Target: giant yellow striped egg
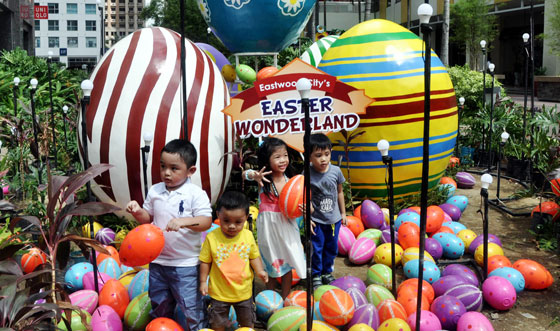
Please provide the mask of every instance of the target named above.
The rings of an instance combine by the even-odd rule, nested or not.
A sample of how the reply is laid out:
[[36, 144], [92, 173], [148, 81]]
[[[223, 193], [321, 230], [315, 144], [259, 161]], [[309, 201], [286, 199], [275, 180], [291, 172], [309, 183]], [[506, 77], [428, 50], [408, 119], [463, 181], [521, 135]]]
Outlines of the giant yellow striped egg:
[[[419, 192], [421, 184], [424, 104], [424, 43], [418, 36], [398, 24], [383, 19], [376, 19], [361, 23], [351, 28], [332, 44], [323, 56], [318, 68], [355, 88], [364, 89], [366, 94], [375, 100], [367, 109], [366, 114], [362, 115], [360, 125], [354, 132], [364, 131], [366, 132], [350, 142], [349, 162], [352, 187], [358, 195], [374, 199], [386, 197], [385, 170], [377, 146], [378, 140], [385, 139], [390, 142], [389, 156], [393, 157], [394, 173], [394, 189], [395, 199]], [[457, 107], [454, 89], [446, 69], [433, 50], [431, 56], [431, 86], [429, 187], [435, 187], [444, 172], [454, 148], [457, 131]], [[344, 147], [333, 147], [332, 160], [338, 160], [339, 156], [345, 157]], [[345, 140], [341, 133], [330, 134], [331, 141]]]

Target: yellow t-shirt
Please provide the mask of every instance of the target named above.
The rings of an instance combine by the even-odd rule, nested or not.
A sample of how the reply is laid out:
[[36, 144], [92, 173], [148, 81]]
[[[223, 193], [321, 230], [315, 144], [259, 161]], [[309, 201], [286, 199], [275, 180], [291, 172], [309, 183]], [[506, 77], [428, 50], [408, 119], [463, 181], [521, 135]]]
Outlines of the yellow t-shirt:
[[226, 302], [239, 302], [249, 299], [252, 295], [252, 290], [253, 272], [250, 265], [250, 260], [260, 257], [260, 255], [252, 233], [248, 230], [244, 229], [235, 237], [230, 239], [224, 236], [220, 229], [216, 229], [208, 234], [202, 246], [199, 258], [203, 263], [211, 263], [209, 286], [209, 295], [216, 300]]

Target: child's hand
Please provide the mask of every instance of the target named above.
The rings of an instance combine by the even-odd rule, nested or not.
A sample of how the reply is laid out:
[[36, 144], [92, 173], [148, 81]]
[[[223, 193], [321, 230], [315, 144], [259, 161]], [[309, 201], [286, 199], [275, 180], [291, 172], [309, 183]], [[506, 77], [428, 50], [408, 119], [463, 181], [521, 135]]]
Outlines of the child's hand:
[[[300, 204], [299, 203], [298, 207], [301, 212], [305, 214], [305, 212], [306, 204], [304, 203]], [[314, 212], [314, 208], [312, 204], [310, 206], [310, 211], [312, 215]]]
[[342, 217], [342, 224], [343, 226], [347, 226], [347, 215], [343, 214]]
[[184, 222], [184, 221], [179, 218], [172, 218], [168, 223], [166, 229], [166, 231], [177, 231], [181, 229], [183, 227], [187, 226]]
[[208, 285], [206, 281], [200, 283], [200, 291], [203, 296], [206, 296], [208, 293]]
[[138, 203], [138, 202], [133, 200], [128, 203], [126, 207], [126, 211], [129, 213], [134, 214], [138, 213], [142, 208]]
[[268, 282], [268, 274], [265, 270], [261, 270], [258, 274], [258, 277], [266, 283]]
[[311, 232], [313, 235], [317, 235], [316, 234], [314, 230], [316, 226], [315, 222], [312, 221], [310, 222], [311, 226]]
[[270, 174], [273, 172], [271, 171], [265, 171], [266, 167], [264, 167], [259, 171], [253, 171], [252, 174], [252, 179], [258, 183], [260, 188], [264, 186], [264, 182], [270, 183], [270, 179], [269, 181], [265, 176]]

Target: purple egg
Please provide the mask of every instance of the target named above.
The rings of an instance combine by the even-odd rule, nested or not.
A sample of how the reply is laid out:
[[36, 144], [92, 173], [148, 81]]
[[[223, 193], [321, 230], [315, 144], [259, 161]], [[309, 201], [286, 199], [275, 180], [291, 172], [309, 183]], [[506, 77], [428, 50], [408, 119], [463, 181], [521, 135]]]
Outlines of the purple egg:
[[443, 253], [443, 249], [440, 243], [436, 240], [432, 238], [426, 238], [425, 241], [425, 250], [436, 260], [441, 258]]
[[456, 175], [456, 181], [459, 189], [460, 188], [469, 189], [474, 187], [476, 183], [476, 181], [474, 177], [470, 174], [466, 172], [458, 172]]
[[[471, 243], [469, 247], [469, 252], [474, 255], [476, 248], [481, 244], [482, 244], [484, 239], [482, 234], [478, 236], [471, 242]], [[498, 237], [492, 234], [488, 234], [488, 242], [490, 243], [494, 243], [502, 247], [502, 243]]]
[[[382, 230], [382, 232], [381, 239], [383, 243], [390, 243], [391, 241], [390, 229], [384, 229], [386, 230]], [[394, 233], [394, 241], [397, 245], [399, 243], [398, 238], [398, 234], [396, 230]]]
[[379, 318], [377, 308], [373, 305], [368, 303], [359, 307], [355, 310], [354, 314], [347, 326], [349, 328], [356, 324], [360, 324], [361, 323], [365, 324], [369, 326], [375, 330], [377, 330], [379, 323]]
[[[83, 277], [83, 283], [84, 289], [91, 290], [95, 290], [94, 277], [94, 273], [95, 272], [92, 271], [85, 273]], [[97, 275], [98, 277], [98, 285], [99, 291], [100, 293], [105, 283], [107, 283], [110, 279], [114, 279], [113, 278], [106, 274], [98, 271]]]
[[378, 205], [374, 202], [370, 200], [364, 200], [361, 205], [361, 219], [363, 223], [366, 228], [380, 228], [384, 222], [384, 216], [383, 212]]
[[329, 284], [339, 288], [346, 291], [348, 289], [353, 287], [358, 289], [359, 290], [363, 293], [365, 293], [366, 289], [365, 283], [359, 278], [354, 276], [345, 276], [338, 278]]
[[458, 322], [461, 316], [466, 313], [466, 309], [463, 303], [454, 296], [446, 295], [438, 297], [432, 302], [430, 310], [438, 317], [440, 321], [443, 328], [451, 330], [455, 330]]
[[354, 287], [350, 287], [345, 291], [349, 294], [353, 301], [356, 308], [368, 303], [365, 293]]
[[105, 245], [108, 245], [114, 242], [116, 234], [113, 230], [107, 227], [101, 229], [96, 233], [95, 238], [96, 240]]
[[390, 227], [390, 225], [385, 222], [383, 222], [380, 228], [379, 229], [379, 230], [383, 230], [391, 228]]
[[469, 284], [469, 282], [464, 278], [458, 275], [446, 275], [448, 276], [443, 276], [433, 283], [432, 284], [434, 291], [435, 297], [438, 297], [444, 294], [448, 290], [458, 285]]
[[442, 273], [443, 276], [452, 275], [457, 275], [462, 277], [466, 279], [468, 283], [478, 287], [479, 283], [478, 277], [476, 275], [471, 269], [464, 265], [458, 264], [451, 264], [447, 266], [446, 266]]
[[461, 216], [461, 212], [460, 208], [452, 204], [446, 203], [439, 205], [439, 207], [446, 213], [450, 216], [453, 221], [457, 221], [459, 220]]
[[482, 291], [477, 287], [471, 284], [460, 284], [462, 285], [457, 285], [451, 288], [444, 293], [444, 295], [451, 295], [457, 297], [464, 305], [467, 311], [481, 311], [483, 303], [483, 298]]

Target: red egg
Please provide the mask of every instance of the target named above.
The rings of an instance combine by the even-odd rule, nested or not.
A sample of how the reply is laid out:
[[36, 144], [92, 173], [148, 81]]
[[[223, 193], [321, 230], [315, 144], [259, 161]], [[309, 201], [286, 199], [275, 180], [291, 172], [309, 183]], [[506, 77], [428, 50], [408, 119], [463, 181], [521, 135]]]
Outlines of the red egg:
[[281, 192], [279, 197], [278, 204], [281, 211], [287, 218], [291, 219], [296, 218], [302, 216], [302, 212], [300, 210], [299, 205], [304, 203], [304, 176], [300, 175], [296, 175], [289, 180], [284, 187]]
[[184, 331], [184, 329], [176, 322], [171, 319], [163, 317], [161, 317], [153, 320], [147, 325], [145, 331]]
[[551, 185], [551, 190], [552, 188], [553, 193], [560, 197], [560, 178], [557, 178], [550, 181]]
[[130, 267], [142, 266], [151, 262], [158, 257], [164, 246], [165, 242], [164, 236], [162, 230], [158, 227], [152, 224], [143, 224], [130, 231], [122, 242], [119, 255], [121, 263]]
[[110, 279], [103, 287], [99, 295], [99, 305], [106, 305], [114, 309], [122, 320], [123, 316], [129, 303], [129, 297], [127, 289], [121, 284], [118, 280]]
[[443, 177], [440, 179], [440, 183], [441, 185], [446, 184], [450, 184], [457, 188], [457, 184], [455, 180], [453, 178], [449, 177]]
[[546, 214], [553, 216], [553, 220], [559, 219], [560, 215], [560, 207], [556, 202], [552, 201], [545, 201], [535, 207], [532, 211], [531, 216], [533, 216], [533, 213], [538, 212]]

